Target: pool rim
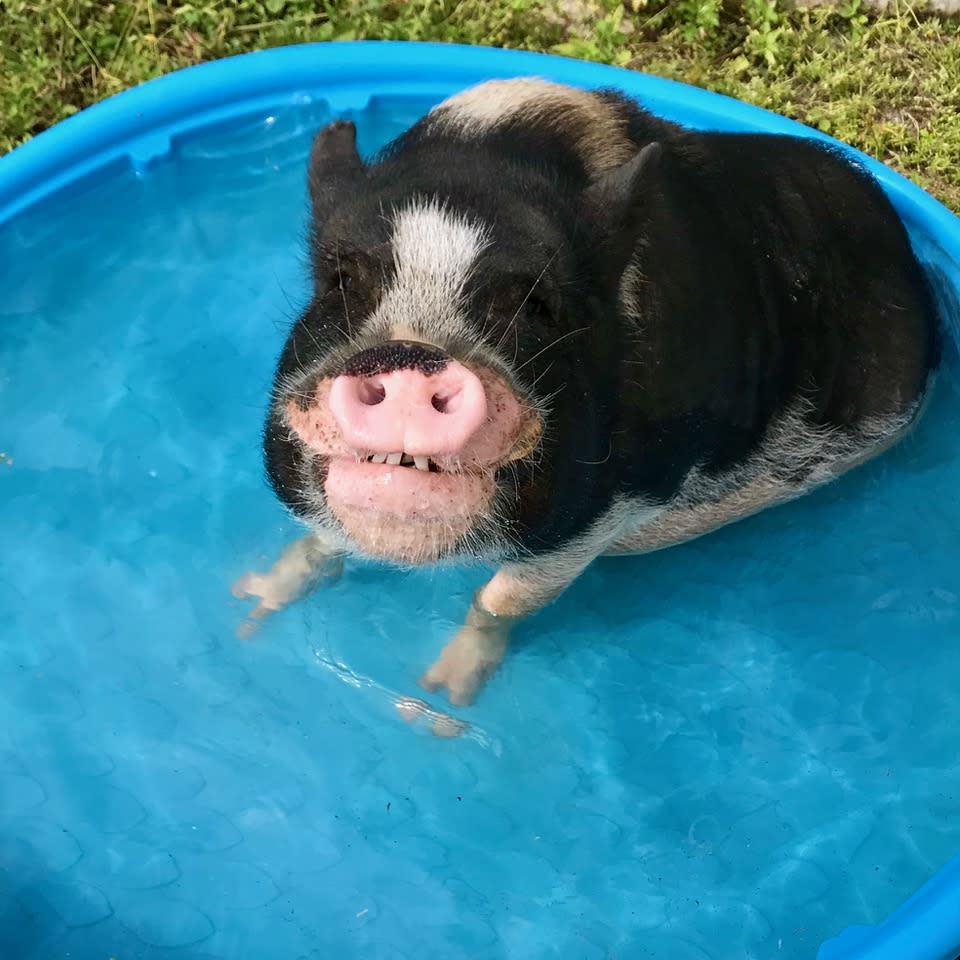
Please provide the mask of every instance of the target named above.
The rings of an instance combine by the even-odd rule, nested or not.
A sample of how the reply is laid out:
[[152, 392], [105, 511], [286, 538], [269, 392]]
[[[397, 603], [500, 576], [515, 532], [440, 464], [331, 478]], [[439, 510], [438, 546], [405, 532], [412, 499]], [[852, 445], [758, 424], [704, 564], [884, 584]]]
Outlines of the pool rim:
[[[276, 109], [303, 101], [307, 91], [338, 109], [338, 97], [352, 106], [379, 93], [439, 95], [486, 79], [536, 75], [584, 87], [615, 86], [643, 101], [649, 95], [660, 102], [657, 112], [669, 117], [671, 105], [682, 113], [721, 114], [741, 129], [790, 134], [826, 141], [861, 163], [879, 181], [906, 222], [931, 237], [960, 276], [960, 219], [924, 190], [874, 158], [798, 122], [731, 98], [649, 74], [552, 55], [506, 49], [404, 41], [338, 41], [276, 47], [183, 68], [116, 94], [64, 120], [0, 158], [0, 228], [47, 197], [96, 172], [110, 172], [117, 162], [145, 171], [153, 160], [167, 155], [177, 135], [252, 111], [259, 106]], [[960, 897], [960, 853], [876, 927], [851, 926], [820, 947], [817, 960], [902, 960], [905, 945], [915, 947], [920, 936], [932, 952], [915, 960], [944, 960], [960, 951], [960, 917], [951, 916]]]
[[[0, 225], [55, 190], [114, 160], [127, 157], [136, 167], [166, 153], [175, 134], [212, 122], [218, 113], [236, 115], [240, 103], [272, 99], [276, 102], [304, 90], [318, 90], [330, 82], [340, 90], [378, 84], [385, 80], [400, 92], [428, 91], [443, 86], [465, 86], [484, 78], [537, 74], [587, 87], [616, 85], [642, 98], [647, 93], [683, 109], [723, 114], [744, 128], [812, 137], [834, 145], [862, 163], [879, 180], [901, 210], [933, 236], [956, 263], [960, 264], [960, 225], [951, 211], [920, 187], [872, 157], [806, 125], [739, 100], [646, 73], [553, 55], [507, 49], [409, 41], [333, 41], [270, 48], [182, 68], [115, 94], [63, 120], [0, 158]], [[157, 127], [168, 129], [158, 137]]]

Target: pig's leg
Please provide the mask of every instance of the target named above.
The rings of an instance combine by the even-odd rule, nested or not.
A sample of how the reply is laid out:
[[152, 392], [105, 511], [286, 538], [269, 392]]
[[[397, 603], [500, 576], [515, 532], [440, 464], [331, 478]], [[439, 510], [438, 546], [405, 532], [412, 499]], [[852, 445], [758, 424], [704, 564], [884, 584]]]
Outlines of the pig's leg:
[[798, 487], [792, 488], [778, 480], [768, 477], [758, 477], [732, 493], [718, 500], [675, 508], [670, 508], [617, 541], [608, 549], [607, 554], [640, 554], [653, 552], [693, 540], [747, 517], [801, 496], [804, 490]]
[[256, 629], [263, 618], [308, 594], [325, 580], [337, 579], [343, 569], [343, 557], [335, 548], [311, 533], [287, 546], [270, 570], [262, 574], [249, 572], [240, 577], [232, 587], [233, 595], [241, 599], [257, 598], [259, 602], [236, 632], [242, 637], [249, 637]]
[[479, 689], [493, 674], [503, 659], [509, 642], [510, 629], [513, 625], [559, 596], [587, 564], [578, 563], [574, 572], [562, 564], [548, 565], [535, 563], [505, 565], [475, 595], [464, 624], [419, 681], [429, 691], [446, 688], [450, 702], [456, 705], [466, 705], [472, 702]]

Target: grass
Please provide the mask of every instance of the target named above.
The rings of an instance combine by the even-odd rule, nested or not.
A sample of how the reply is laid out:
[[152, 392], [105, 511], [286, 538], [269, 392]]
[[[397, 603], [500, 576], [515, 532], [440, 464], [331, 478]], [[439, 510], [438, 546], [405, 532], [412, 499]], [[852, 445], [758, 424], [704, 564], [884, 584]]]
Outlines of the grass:
[[871, 154], [912, 178], [960, 213], [960, 24], [894, 0], [882, 15], [866, 15], [858, 0], [840, 0], [831, 8], [785, 11], [773, 0], [379, 0], [0, 0], [0, 153], [76, 111], [136, 83], [186, 65], [273, 45], [332, 39], [406, 39], [447, 41], [548, 51], [640, 69], [731, 95], [809, 123]]

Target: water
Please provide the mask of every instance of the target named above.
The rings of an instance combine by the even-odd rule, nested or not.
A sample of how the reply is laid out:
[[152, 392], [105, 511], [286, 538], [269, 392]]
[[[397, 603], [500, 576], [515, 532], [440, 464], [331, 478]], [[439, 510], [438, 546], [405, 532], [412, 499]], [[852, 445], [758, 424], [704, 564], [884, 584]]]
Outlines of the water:
[[[246, 607], [229, 597], [230, 582], [249, 567], [264, 568], [295, 531], [263, 483], [258, 438], [270, 374], [287, 325], [306, 295], [302, 270], [303, 167], [311, 129], [328, 118], [309, 105], [178, 143], [172, 155], [48, 203], [0, 230], [0, 451], [0, 725], [0, 953], [3, 957], [233, 960], [420, 957], [719, 960], [813, 957], [820, 942], [849, 924], [878, 922], [960, 848], [959, 653], [960, 410], [954, 353], [922, 429], [885, 458], [812, 497], [660, 556], [604, 561], [520, 633], [514, 654], [474, 708], [459, 713], [473, 724], [468, 737], [442, 741], [397, 719], [391, 699], [420, 692], [414, 682], [456, 626], [485, 571], [402, 574], [368, 566], [278, 617], [251, 643], [233, 637]], [[397, 132], [426, 105], [392, 114], [380, 105], [361, 118], [364, 147]]]

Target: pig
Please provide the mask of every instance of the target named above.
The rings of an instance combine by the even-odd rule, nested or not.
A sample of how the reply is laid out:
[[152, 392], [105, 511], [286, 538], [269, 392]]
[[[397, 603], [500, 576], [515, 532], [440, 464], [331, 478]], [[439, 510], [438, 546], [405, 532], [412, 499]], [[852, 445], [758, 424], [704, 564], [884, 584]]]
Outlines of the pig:
[[901, 221], [879, 184], [855, 161], [820, 141], [780, 135], [693, 131], [656, 116], [617, 90], [583, 90], [532, 77], [481, 83], [443, 101], [373, 158], [360, 158], [354, 124], [339, 119], [317, 133], [309, 160], [311, 301], [293, 325], [278, 362], [263, 442], [267, 473], [278, 498], [306, 528], [266, 574], [248, 573], [234, 585], [237, 596], [256, 599], [252, 623], [338, 574], [345, 557], [367, 557], [403, 566], [480, 561], [497, 571], [476, 593], [460, 628], [419, 681], [457, 705], [469, 704], [503, 659], [514, 626], [555, 599], [600, 555], [645, 553], [682, 543], [810, 492], [890, 448], [917, 423], [940, 361], [940, 323], [931, 289]]

